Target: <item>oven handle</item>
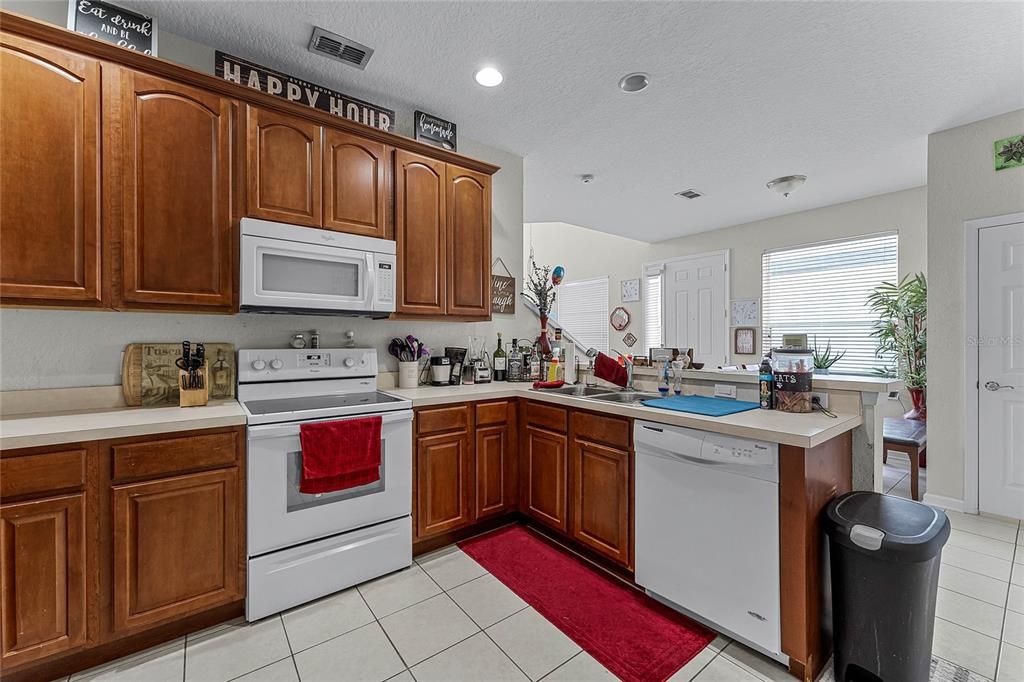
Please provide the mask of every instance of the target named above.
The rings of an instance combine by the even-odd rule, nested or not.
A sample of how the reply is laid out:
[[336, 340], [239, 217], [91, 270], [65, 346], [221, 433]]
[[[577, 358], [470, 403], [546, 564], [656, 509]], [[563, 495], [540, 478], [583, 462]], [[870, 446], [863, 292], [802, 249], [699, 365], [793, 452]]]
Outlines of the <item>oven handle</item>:
[[[293, 422], [286, 424], [273, 424], [248, 427], [247, 434], [249, 440], [258, 440], [294, 436], [298, 437], [301, 423]], [[380, 414], [382, 421], [382, 426], [403, 422], [412, 422], [412, 411], [408, 410]], [[342, 421], [347, 418], [328, 418], [304, 422], [309, 423], [333, 421]], [[348, 418], [352, 419], [376, 415], [361, 415]]]

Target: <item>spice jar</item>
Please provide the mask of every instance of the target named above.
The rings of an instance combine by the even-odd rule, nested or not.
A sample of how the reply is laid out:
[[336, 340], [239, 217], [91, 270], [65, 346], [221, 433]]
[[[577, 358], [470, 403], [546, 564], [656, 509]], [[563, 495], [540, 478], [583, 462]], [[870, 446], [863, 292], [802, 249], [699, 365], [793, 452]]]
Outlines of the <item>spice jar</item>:
[[775, 410], [798, 413], [809, 413], [813, 409], [811, 396], [813, 371], [813, 353], [807, 349], [773, 349], [772, 353], [775, 367], [774, 375], [775, 387]]

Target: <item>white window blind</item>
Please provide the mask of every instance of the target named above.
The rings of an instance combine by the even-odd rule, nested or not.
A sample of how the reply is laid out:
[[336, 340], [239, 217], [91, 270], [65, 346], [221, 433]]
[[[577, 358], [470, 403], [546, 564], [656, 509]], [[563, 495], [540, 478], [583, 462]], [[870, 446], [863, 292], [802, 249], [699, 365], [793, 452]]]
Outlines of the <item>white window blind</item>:
[[649, 356], [650, 349], [663, 346], [662, 297], [662, 276], [660, 268], [654, 269], [645, 270], [643, 296], [643, 315], [644, 353]]
[[834, 353], [845, 351], [846, 355], [831, 368], [832, 372], [868, 374], [875, 368], [892, 362], [875, 357], [876, 342], [870, 335], [875, 318], [867, 307], [867, 297], [881, 282], [898, 282], [898, 233], [887, 233], [848, 240], [830, 242], [766, 252], [762, 257], [762, 344], [764, 352], [782, 345], [782, 334], [807, 333], [809, 347], [816, 345], [822, 351], [830, 341]]
[[569, 333], [582, 345], [581, 354], [591, 347], [607, 354], [609, 347], [609, 298], [607, 277], [598, 278], [562, 284], [557, 290], [555, 305], [555, 316], [560, 327]]

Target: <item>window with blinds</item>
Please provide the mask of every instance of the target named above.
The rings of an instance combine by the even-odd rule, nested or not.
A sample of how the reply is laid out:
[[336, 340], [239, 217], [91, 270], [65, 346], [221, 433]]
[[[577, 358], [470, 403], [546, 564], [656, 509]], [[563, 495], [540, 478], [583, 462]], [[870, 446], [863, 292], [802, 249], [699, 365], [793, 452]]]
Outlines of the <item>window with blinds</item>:
[[876, 341], [870, 336], [875, 318], [867, 307], [867, 298], [881, 282], [898, 282], [898, 233], [886, 233], [847, 240], [829, 242], [766, 252], [762, 257], [762, 352], [781, 345], [783, 334], [807, 334], [808, 345], [823, 350], [829, 341], [834, 353], [845, 351], [846, 355], [831, 368], [832, 372], [866, 374], [893, 361], [875, 357]]
[[573, 336], [581, 344], [580, 354], [592, 347], [607, 354], [609, 347], [609, 304], [608, 277], [602, 277], [563, 284], [558, 287], [555, 305], [555, 317], [559, 326]]
[[649, 356], [651, 349], [661, 347], [663, 343], [662, 302], [662, 277], [660, 269], [645, 271], [643, 294], [643, 317], [644, 353]]

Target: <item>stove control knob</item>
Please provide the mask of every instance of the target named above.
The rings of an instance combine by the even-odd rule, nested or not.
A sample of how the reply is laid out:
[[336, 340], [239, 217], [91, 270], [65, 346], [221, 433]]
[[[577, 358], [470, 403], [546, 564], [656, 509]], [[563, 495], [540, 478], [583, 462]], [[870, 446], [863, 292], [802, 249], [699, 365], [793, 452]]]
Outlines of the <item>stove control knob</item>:
[[274, 370], [280, 370], [283, 366], [283, 362], [279, 359], [275, 359], [270, 362], [270, 367]]
[[352, 368], [355, 364], [355, 363], [354, 359], [350, 358], [345, 358], [343, 362], [343, 365], [347, 368]]
[[255, 359], [251, 364], [252, 369], [257, 371], [261, 371], [265, 369], [266, 365], [265, 361], [261, 359]]

